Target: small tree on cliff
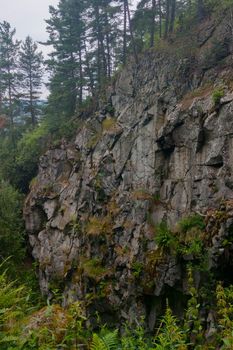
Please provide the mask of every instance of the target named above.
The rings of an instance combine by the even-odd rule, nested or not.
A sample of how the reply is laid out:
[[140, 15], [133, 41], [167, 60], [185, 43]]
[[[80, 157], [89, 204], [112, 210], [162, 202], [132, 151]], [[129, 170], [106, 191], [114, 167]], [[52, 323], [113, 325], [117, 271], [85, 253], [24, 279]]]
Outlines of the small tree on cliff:
[[26, 100], [28, 105], [26, 109], [30, 112], [32, 125], [35, 126], [36, 122], [37, 105], [36, 102], [40, 95], [40, 88], [42, 84], [43, 67], [42, 69], [43, 58], [42, 53], [38, 51], [38, 47], [36, 43], [32, 39], [29, 35], [26, 39], [22, 45], [20, 53], [20, 70], [22, 79], [22, 83], [21, 81], [23, 91], [23, 95]]

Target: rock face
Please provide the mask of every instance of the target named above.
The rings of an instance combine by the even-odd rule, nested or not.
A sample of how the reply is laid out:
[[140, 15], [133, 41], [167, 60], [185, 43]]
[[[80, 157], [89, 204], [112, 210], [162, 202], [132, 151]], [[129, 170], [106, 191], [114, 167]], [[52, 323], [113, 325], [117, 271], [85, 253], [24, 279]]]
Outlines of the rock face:
[[[25, 219], [33, 256], [39, 264], [40, 284], [42, 292], [51, 297], [54, 288], [59, 287], [64, 296], [64, 303], [78, 299], [84, 301], [88, 314], [97, 309], [105, 320], [113, 321], [132, 320], [146, 314], [151, 329], [162, 302], [156, 300], [171, 287], [179, 294], [185, 290], [182, 284], [182, 266], [173, 255], [157, 261], [155, 270], [152, 258], [156, 256], [157, 248], [154, 238], [156, 234], [154, 227], [163, 220], [173, 227], [179, 219], [193, 212], [205, 213], [210, 209], [218, 208], [221, 201], [233, 198], [233, 95], [231, 81], [233, 75], [232, 64], [232, 39], [225, 24], [226, 19], [217, 24], [208, 22], [206, 26], [211, 29], [208, 39], [204, 37], [205, 29], [204, 25], [195, 38], [197, 45], [196, 53], [189, 54], [187, 47], [182, 53], [148, 53], [141, 58], [139, 65], [129, 64], [119, 75], [109, 94], [109, 103], [99, 112], [85, 121], [78, 131], [75, 144], [62, 143], [59, 148], [50, 150], [40, 159], [39, 172], [25, 203]], [[216, 237], [227, 235], [232, 225], [231, 211], [228, 207], [227, 222], [221, 222], [215, 233]], [[221, 255], [221, 238], [211, 241], [210, 248], [213, 253], [209, 263], [211, 268], [216, 266], [216, 256]], [[215, 43], [227, 42], [227, 51], [220, 61]]]

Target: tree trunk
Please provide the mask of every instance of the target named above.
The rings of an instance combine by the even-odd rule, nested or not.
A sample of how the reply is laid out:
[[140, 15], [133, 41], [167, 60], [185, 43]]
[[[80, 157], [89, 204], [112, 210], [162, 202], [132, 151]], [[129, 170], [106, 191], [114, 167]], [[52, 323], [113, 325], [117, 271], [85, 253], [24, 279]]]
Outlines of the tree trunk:
[[135, 60], [138, 65], [138, 59], [137, 55], [135, 42], [134, 37], [131, 21], [129, 6], [128, 0], [124, 0], [126, 1], [126, 7], [128, 18], [129, 27], [131, 39], [134, 55]]
[[87, 73], [89, 77], [90, 85], [90, 89], [92, 96], [93, 98], [94, 96], [94, 80], [93, 75], [91, 69], [89, 60], [86, 46], [86, 42], [84, 40], [84, 46], [86, 61]]
[[107, 73], [107, 63], [106, 58], [104, 45], [104, 41], [102, 27], [100, 21], [100, 15], [99, 8], [98, 4], [95, 8], [97, 24], [97, 28], [98, 34], [97, 32], [98, 42], [98, 60], [100, 65], [99, 70], [100, 74], [99, 75], [99, 83], [101, 86], [102, 80], [102, 76], [105, 80]]
[[171, 0], [171, 13], [170, 20], [169, 29], [169, 33], [172, 33], [174, 31], [174, 27], [176, 12], [176, 0]]
[[169, 26], [170, 18], [170, 0], [166, 0], [166, 14], [165, 29], [164, 38], [166, 39], [168, 35]]
[[79, 54], [78, 52], [79, 56], [79, 103], [82, 104], [83, 100], [83, 75], [82, 58], [82, 53], [81, 42], [79, 42]]
[[205, 12], [204, 1], [202, 0], [198, 0], [197, 7], [197, 17], [199, 22], [201, 22], [205, 16]]
[[150, 47], [153, 47], [154, 45], [155, 29], [155, 23], [156, 7], [156, 0], [152, 0], [152, 4], [151, 21], [151, 25], [150, 42]]
[[29, 91], [30, 97], [30, 106], [31, 122], [33, 127], [35, 127], [36, 123], [35, 109], [33, 105], [33, 89], [32, 84], [31, 71], [30, 74], [30, 78], [29, 76], [30, 82], [30, 93]]
[[161, 4], [161, 0], [158, 0], [159, 14], [159, 37], [162, 38], [162, 13]]
[[127, 42], [127, 11], [126, 0], [124, 0], [124, 21], [123, 38], [123, 64], [127, 63], [126, 62], [126, 58]]
[[109, 23], [108, 15], [109, 14], [105, 13], [105, 32], [106, 40], [107, 56], [107, 75], [110, 80], [111, 74], [111, 54], [110, 41], [109, 34], [108, 21]]

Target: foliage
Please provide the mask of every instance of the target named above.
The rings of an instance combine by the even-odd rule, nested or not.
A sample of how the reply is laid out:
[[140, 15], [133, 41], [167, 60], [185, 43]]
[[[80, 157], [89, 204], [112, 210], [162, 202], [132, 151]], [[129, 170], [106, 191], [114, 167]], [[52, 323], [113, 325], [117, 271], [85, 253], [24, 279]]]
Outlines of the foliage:
[[102, 266], [101, 260], [97, 258], [94, 258], [89, 260], [84, 260], [82, 264], [82, 268], [83, 268], [85, 274], [90, 278], [97, 281], [105, 277], [109, 270]]
[[191, 268], [189, 268], [188, 271], [188, 286], [190, 298], [189, 298], [186, 312], [185, 316], [184, 329], [185, 329], [189, 344], [190, 343], [192, 343], [192, 345], [196, 345], [200, 343], [203, 339], [203, 335], [202, 333], [203, 329], [202, 324], [200, 320], [200, 305], [198, 301], [198, 293], [194, 285], [193, 272]]
[[21, 261], [24, 256], [25, 250], [23, 246], [24, 236], [24, 228], [22, 214], [22, 201], [23, 199], [19, 192], [6, 182], [2, 181], [0, 183], [0, 260], [4, 260], [10, 256], [12, 256], [12, 258], [9, 263], [9, 264], [13, 261], [17, 264]]
[[133, 275], [137, 278], [139, 278], [143, 270], [143, 264], [141, 262], [135, 261], [132, 265], [132, 271]]
[[39, 158], [42, 153], [46, 148], [47, 143], [48, 139], [48, 131], [47, 126], [45, 122], [42, 122], [38, 127], [33, 130], [29, 130], [23, 134], [21, 139], [17, 142], [17, 152], [16, 161], [17, 173], [21, 175], [15, 181], [17, 185], [21, 190], [26, 191], [28, 190], [28, 187], [31, 180], [36, 175], [38, 164]]
[[31, 117], [31, 123], [34, 127], [37, 121], [36, 119], [38, 111], [38, 105], [37, 101], [40, 95], [40, 88], [42, 84], [42, 79], [43, 71], [42, 66], [43, 60], [43, 56], [41, 52], [38, 52], [38, 47], [36, 43], [32, 39], [29, 35], [28, 35], [22, 45], [21, 50], [19, 53], [20, 75], [21, 83], [21, 90], [23, 87], [23, 96], [26, 102], [26, 112], [29, 112]]
[[219, 104], [221, 99], [224, 95], [224, 90], [220, 88], [216, 89], [215, 89], [212, 94], [212, 99], [215, 105], [218, 105]]
[[222, 339], [223, 343], [222, 349], [232, 349], [233, 343], [233, 335], [232, 331], [233, 325], [233, 286], [224, 289], [221, 283], [218, 283], [216, 290], [217, 307], [218, 313], [218, 322], [220, 326], [220, 342]]
[[204, 219], [201, 215], [197, 214], [193, 214], [180, 220], [178, 226], [182, 233], [186, 233], [193, 228], [197, 228], [201, 230], [204, 230], [205, 228], [205, 224]]
[[102, 331], [99, 335], [95, 333], [93, 334], [92, 341], [90, 345], [90, 350], [113, 350], [118, 349], [118, 331], [116, 330], [112, 332], [106, 331], [107, 330], [102, 330]]
[[16, 282], [12, 282], [8, 280], [6, 271], [0, 274], [0, 342], [2, 350], [9, 349], [9, 345], [12, 344], [17, 343], [18, 339], [17, 333], [20, 327], [20, 321], [24, 318], [28, 308], [26, 288], [23, 286], [17, 286]]
[[74, 302], [66, 307], [55, 304], [44, 306], [37, 310], [28, 303], [28, 292], [24, 286], [19, 286], [14, 282], [9, 282], [6, 271], [0, 275], [0, 346], [2, 350], [17, 350], [21, 349], [28, 350], [56, 350], [60, 348], [68, 349], [89, 348], [93, 350], [130, 350], [165, 350], [209, 349], [220, 348], [225, 350], [232, 349], [233, 339], [232, 335], [233, 309], [233, 286], [224, 288], [221, 283], [217, 283], [216, 296], [216, 303], [217, 315], [217, 326], [219, 331], [212, 336], [211, 342], [207, 342], [204, 336], [204, 324], [201, 317], [202, 306], [196, 287], [195, 289], [192, 269], [188, 270], [188, 280], [189, 298], [184, 318], [184, 322], [173, 315], [171, 308], [167, 305], [166, 311], [159, 324], [154, 336], [147, 334], [143, 318], [140, 322], [134, 319], [134, 325], [123, 325], [123, 334], [118, 337], [119, 329], [111, 330], [102, 327], [100, 332], [91, 334], [91, 329], [87, 330], [85, 326], [86, 319], [80, 302]]
[[112, 221], [110, 216], [101, 217], [93, 216], [94, 217], [90, 217], [86, 227], [86, 233], [89, 235], [95, 236], [102, 235], [107, 235], [112, 233]]
[[135, 327], [130, 326], [129, 324], [125, 324], [124, 327], [124, 332], [122, 337], [121, 338], [121, 345], [120, 349], [123, 350], [134, 349], [143, 350], [148, 348], [149, 350], [151, 343], [151, 339], [145, 334], [144, 320], [142, 317], [140, 320], [136, 320], [136, 324]]
[[155, 227], [155, 241], [158, 245], [159, 247], [166, 248], [173, 248], [175, 249], [177, 245], [177, 239], [174, 234], [168, 227], [167, 223], [164, 221], [163, 221]]
[[187, 350], [188, 348], [186, 341], [186, 337], [184, 332], [180, 326], [178, 326], [178, 322], [176, 318], [172, 314], [172, 312], [168, 305], [166, 310], [165, 315], [162, 319], [159, 331], [157, 336], [155, 339], [153, 350], [172, 350], [176, 349], [183, 350]]

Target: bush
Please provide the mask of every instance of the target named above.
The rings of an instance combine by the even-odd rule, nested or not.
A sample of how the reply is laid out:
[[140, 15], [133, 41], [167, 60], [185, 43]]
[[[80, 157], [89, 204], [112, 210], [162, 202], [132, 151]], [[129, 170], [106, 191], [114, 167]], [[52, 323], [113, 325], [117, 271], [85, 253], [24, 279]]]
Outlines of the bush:
[[23, 247], [24, 237], [24, 228], [22, 216], [22, 195], [10, 185], [6, 182], [2, 181], [0, 184], [0, 260], [4, 260], [10, 256], [12, 256], [12, 260], [16, 262], [20, 262], [24, 256], [25, 252]]
[[16, 181], [16, 184], [22, 191], [27, 192], [29, 184], [32, 178], [35, 177], [37, 170], [39, 158], [42, 153], [46, 149], [48, 138], [48, 132], [46, 123], [43, 123], [33, 130], [28, 130], [22, 137], [19, 141], [17, 145], [17, 155], [16, 159], [17, 173], [20, 175]]
[[197, 228], [201, 230], [204, 230], [205, 228], [205, 224], [204, 220], [202, 216], [198, 214], [194, 214], [180, 220], [178, 226], [182, 233], [186, 233], [193, 228]]
[[217, 88], [219, 89], [216, 89], [214, 90], [212, 95], [212, 99], [215, 105], [218, 105], [219, 104], [221, 99], [224, 95], [224, 93], [223, 89]]
[[168, 227], [166, 222], [164, 221], [163, 220], [160, 224], [155, 227], [155, 231], [156, 237], [155, 235], [155, 240], [158, 246], [162, 248], [175, 248], [177, 244], [177, 239], [172, 232]]

